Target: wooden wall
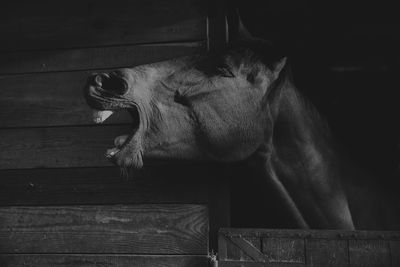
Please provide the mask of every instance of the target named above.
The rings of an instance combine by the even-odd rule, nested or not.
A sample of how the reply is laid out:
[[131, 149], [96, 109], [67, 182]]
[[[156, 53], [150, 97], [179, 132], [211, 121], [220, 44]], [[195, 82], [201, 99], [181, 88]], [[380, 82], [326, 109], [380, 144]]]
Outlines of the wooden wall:
[[129, 130], [129, 119], [123, 116], [113, 118], [104, 125], [93, 125], [91, 113], [84, 100], [82, 90], [88, 75], [94, 71], [133, 66], [201, 52], [215, 44], [207, 37], [216, 36], [219, 30], [208, 30], [219, 23], [221, 13], [206, 1], [195, 0], [181, 1], [177, 0], [167, 1], [154, 0], [140, 1], [103, 1], [83, 0], [78, 2], [62, 1], [25, 2], [21, 1], [8, 2], [0, 10], [0, 266], [205, 266], [209, 249], [215, 245], [216, 241], [208, 238], [211, 233], [215, 236], [219, 226], [228, 224], [229, 199], [224, 195], [227, 189], [225, 182], [230, 175], [227, 166], [200, 166], [191, 164], [148, 162], [143, 171], [134, 173], [131, 179], [122, 178], [118, 169], [105, 159], [104, 153], [115, 137]]
[[352, 267], [361, 266], [365, 267], [372, 266], [399, 266], [400, 262], [400, 232], [349, 231], [331, 230], [278, 230], [256, 229], [232, 229], [226, 228], [219, 231], [219, 266], [227, 267], [242, 266], [271, 266], [316, 267], [325, 266]]

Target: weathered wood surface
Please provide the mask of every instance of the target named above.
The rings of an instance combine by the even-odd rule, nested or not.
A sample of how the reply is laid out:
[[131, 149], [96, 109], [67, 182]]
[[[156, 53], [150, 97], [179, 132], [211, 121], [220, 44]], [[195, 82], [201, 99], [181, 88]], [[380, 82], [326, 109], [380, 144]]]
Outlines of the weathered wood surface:
[[[20, 127], [43, 126], [78, 125], [87, 124], [93, 124], [91, 110], [88, 106], [83, 96], [83, 88], [86, 82], [87, 78], [94, 71], [79, 71], [77, 72], [45, 73], [37, 74], [0, 76], [0, 127]], [[110, 123], [130, 122], [130, 118], [126, 115], [124, 116], [110, 117]]]
[[[378, 231], [351, 231], [329, 230], [278, 230], [256, 229], [232, 229], [226, 228], [219, 231], [219, 254], [220, 266], [340, 266], [398, 266], [393, 264], [399, 262], [399, 256], [400, 232]], [[259, 242], [262, 242], [259, 248]]]
[[11, 74], [41, 72], [66, 71], [73, 71], [80, 70], [128, 67], [150, 63], [188, 55], [205, 51], [205, 41], [200, 41], [196, 42], [159, 44], [130, 45], [107, 47], [97, 47], [91, 48], [69, 49], [13, 52], [0, 54], [0, 74]]
[[119, 0], [111, 3], [103, 0], [97, 1], [84, 0], [77, 2], [66, 1], [48, 2], [40, 4], [28, 1], [14, 1], [2, 6], [0, 13], [0, 31], [4, 37], [0, 45], [0, 50], [14, 51], [18, 49], [39, 49], [58, 48], [87, 47], [126, 44], [196, 40], [205, 39], [206, 35], [206, 11], [205, 2], [197, 0], [181, 1], [176, 0], [168, 1], [151, 0], [147, 1], [139, 1]]
[[348, 265], [348, 251], [347, 240], [325, 239], [307, 239], [306, 242], [307, 266], [317, 267], [320, 266], [331, 266], [340, 267]]
[[114, 255], [87, 255], [55, 254], [42, 254], [38, 255], [32, 254], [0, 254], [0, 266], [5, 267], [19, 267], [23, 266], [36, 267], [95, 267], [103, 266], [112, 267], [130, 267], [134, 266], [149, 267], [180, 267], [184, 266], [193, 267], [202, 267], [207, 266], [207, 256], [186, 256], [164, 255]]
[[[47, 73], [38, 73], [15, 75], [6, 75], [0, 76], [0, 128], [7, 127], [26, 127], [49, 126], [82, 125], [93, 124], [91, 117], [91, 110], [87, 105], [83, 96], [83, 88], [89, 75], [96, 70], [87, 70], [85, 71]], [[335, 80], [338, 90], [343, 87], [347, 90], [349, 87], [338, 86], [342, 84], [352, 85], [353, 94], [358, 90], [356, 85], [360, 82], [366, 83], [362, 76], [352, 74], [351, 77], [342, 73], [337, 73]], [[347, 94], [342, 94], [332, 95], [332, 105], [336, 103], [344, 105], [344, 108], [351, 110], [350, 101], [341, 98]], [[119, 61], [113, 62], [112, 57], [105, 56], [95, 57], [100, 62], [92, 64], [100, 67], [103, 59], [109, 64], [102, 67], [115, 67]], [[130, 118], [127, 116], [115, 116], [105, 123], [114, 123], [129, 122]], [[388, 75], [384, 73], [378, 74], [374, 73], [375, 81], [377, 77], [384, 78]], [[189, 49], [183, 50], [182, 54], [190, 54], [196, 52]], [[153, 60], [164, 57], [161, 55], [155, 55]], [[139, 61], [147, 61], [146, 57], [139, 57]], [[361, 117], [356, 111], [354, 117]], [[78, 61], [65, 61], [73, 64]], [[82, 64], [84, 64], [89, 61], [82, 60]], [[128, 55], [125, 60], [130, 60]], [[169, 57], [168, 53], [165, 57]]]
[[[83, 88], [89, 75], [97, 70], [87, 70], [85, 71], [13, 75], [6, 75], [0, 76], [0, 127], [22, 127], [80, 125], [93, 124], [90, 110], [83, 97]], [[46, 52], [27, 54], [31, 56], [20, 62], [13, 60], [10, 64], [6, 63], [14, 54], [7, 54], [6, 61], [0, 60], [0, 71], [10, 72], [18, 72], [65, 70], [124, 67], [143, 64], [175, 57], [190, 55], [205, 49], [201, 42], [191, 44], [155, 45], [115, 48], [107, 48], [85, 49], [57, 52]], [[129, 122], [130, 117], [122, 112], [122, 116], [112, 117], [106, 124]]]
[[213, 52], [218, 51], [224, 48], [227, 44], [229, 40], [228, 32], [227, 11], [228, 1], [224, 0], [220, 0], [218, 1], [208, 1], [208, 6], [207, 29], [207, 44], [208, 50]]
[[0, 169], [50, 168], [61, 167], [83, 167], [112, 166], [112, 163], [108, 161], [104, 155], [107, 149], [113, 146], [114, 137], [131, 132], [130, 126], [112, 126], [72, 127], [36, 128], [6, 129], [0, 130]]
[[391, 266], [391, 262], [390, 243], [385, 240], [349, 240], [349, 254], [350, 266], [354, 267], [375, 266]]
[[[223, 169], [210, 165], [181, 164], [160, 164], [156, 165], [146, 164], [143, 170], [133, 172], [129, 178], [123, 177], [117, 167], [86, 168], [8, 170], [0, 171], [0, 205], [37, 205], [106, 204], [163, 203], [209, 203], [209, 186], [227, 179], [221, 176]], [[212, 178], [220, 180], [214, 182]]]
[[[129, 133], [131, 129], [131, 125], [108, 125], [106, 126], [63, 127], [35, 128], [0, 129], [0, 169], [21, 169], [44, 168], [94, 167], [115, 166], [107, 160], [104, 154], [107, 149], [113, 146], [114, 137]], [[153, 160], [146, 163], [167, 165], [174, 161], [170, 160], [158, 161]], [[223, 169], [224, 165], [221, 163], [219, 168]], [[225, 175], [234, 175], [231, 171]], [[188, 175], [192, 175], [192, 171], [188, 171]], [[186, 162], [182, 161], [178, 164]], [[219, 164], [212, 164], [216, 166]]]
[[119, 205], [105, 206], [60, 206], [38, 207], [0, 207], [0, 253], [120, 253], [143, 254], [207, 254], [208, 226], [207, 208], [203, 205], [185, 204], [142, 204], [144, 205], [126, 206]]
[[305, 263], [304, 243], [304, 239], [290, 238], [262, 238], [262, 252], [270, 262], [285, 263]]

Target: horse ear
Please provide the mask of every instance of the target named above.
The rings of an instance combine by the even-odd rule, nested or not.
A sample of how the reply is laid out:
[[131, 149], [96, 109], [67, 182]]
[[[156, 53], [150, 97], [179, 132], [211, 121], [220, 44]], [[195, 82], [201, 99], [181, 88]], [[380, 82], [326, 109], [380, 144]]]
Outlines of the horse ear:
[[280, 73], [286, 64], [287, 59], [288, 58], [284, 57], [277, 62], [273, 65], [272, 72], [273, 76], [273, 80], [276, 80], [279, 76]]

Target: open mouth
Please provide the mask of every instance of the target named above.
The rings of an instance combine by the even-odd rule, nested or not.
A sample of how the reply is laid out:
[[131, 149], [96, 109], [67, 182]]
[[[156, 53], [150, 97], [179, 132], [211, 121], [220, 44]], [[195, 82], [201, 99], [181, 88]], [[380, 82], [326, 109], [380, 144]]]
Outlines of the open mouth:
[[122, 151], [128, 152], [127, 149], [134, 150], [138, 143], [134, 140], [139, 129], [140, 123], [139, 113], [137, 109], [133, 108], [127, 109], [104, 110], [93, 110], [93, 121], [97, 124], [103, 123], [107, 120], [112, 116], [122, 110], [127, 110], [131, 116], [133, 125], [133, 128], [130, 133], [125, 134], [120, 136], [117, 136], [114, 140], [114, 147], [107, 149], [105, 156], [109, 159], [113, 161], [120, 154], [127, 154]]
[[108, 120], [111, 116], [122, 111], [128, 111], [132, 120], [132, 129], [129, 133], [119, 136], [114, 139], [114, 147], [107, 150], [105, 154], [108, 159], [117, 165], [123, 167], [128, 167], [130, 166], [138, 168], [142, 167], [142, 151], [141, 147], [143, 127], [141, 125], [140, 113], [137, 105], [127, 98], [126, 94], [129, 88], [127, 78], [127, 74], [122, 71], [114, 71], [116, 72], [95, 74], [89, 77], [85, 93], [86, 100], [89, 106], [93, 108], [93, 112], [92, 116], [93, 120], [96, 124], [101, 124]]

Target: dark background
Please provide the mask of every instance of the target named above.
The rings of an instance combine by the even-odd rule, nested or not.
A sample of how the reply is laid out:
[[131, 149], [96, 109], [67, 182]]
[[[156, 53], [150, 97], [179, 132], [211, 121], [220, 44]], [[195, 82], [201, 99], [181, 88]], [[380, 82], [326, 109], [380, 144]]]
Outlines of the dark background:
[[[372, 2], [356, 1], [297, 1], [293, 0], [269, 1], [251, 0], [247, 1], [236, 1], [234, 9], [238, 9], [244, 24], [253, 35], [270, 41], [285, 50], [292, 66], [295, 83], [298, 88], [312, 103], [327, 121], [335, 138], [336, 145], [348, 162], [363, 171], [353, 177], [360, 187], [367, 186], [375, 189], [381, 193], [395, 196], [393, 200], [399, 203], [398, 191], [399, 181], [399, 121], [400, 107], [398, 103], [400, 54], [400, 24], [399, 15], [395, 3], [387, 1]], [[262, 195], [261, 191], [244, 194], [243, 184], [237, 181], [233, 205], [239, 205], [246, 199], [254, 198], [254, 195]], [[246, 225], [238, 214], [235, 221], [240, 225]], [[242, 210], [246, 210], [245, 204]]]

